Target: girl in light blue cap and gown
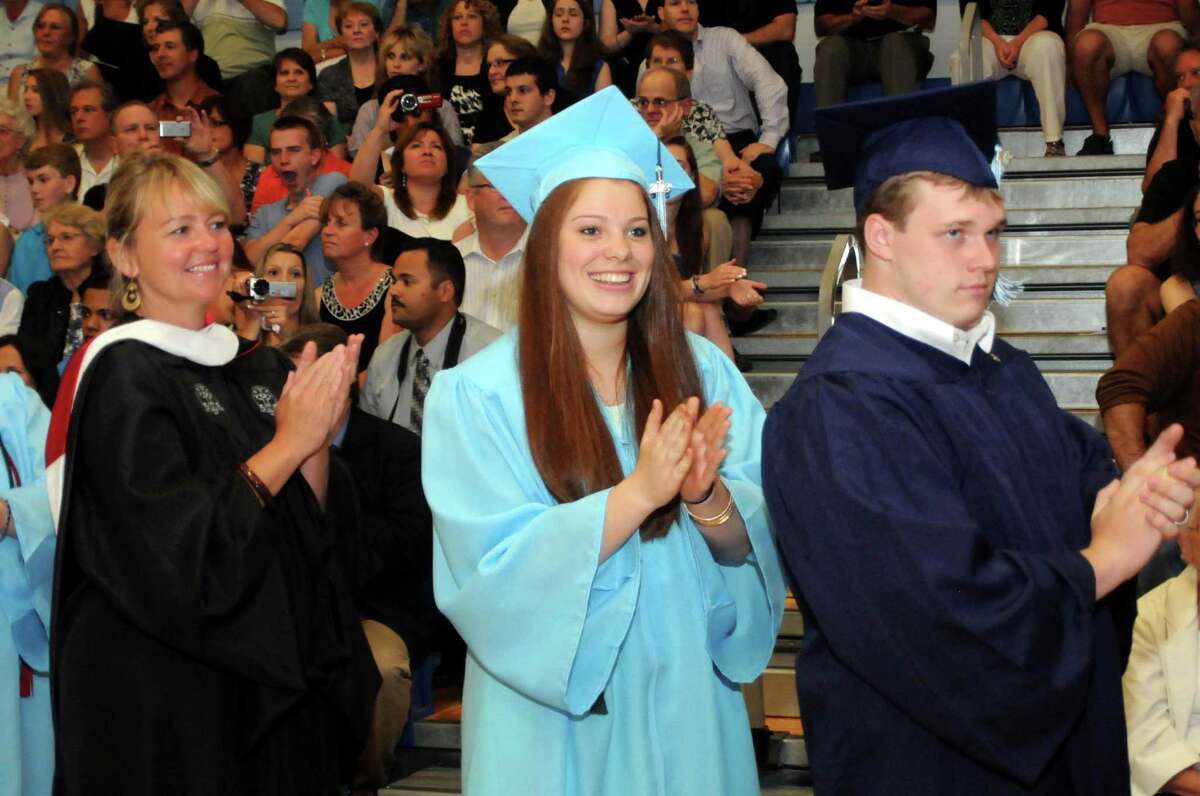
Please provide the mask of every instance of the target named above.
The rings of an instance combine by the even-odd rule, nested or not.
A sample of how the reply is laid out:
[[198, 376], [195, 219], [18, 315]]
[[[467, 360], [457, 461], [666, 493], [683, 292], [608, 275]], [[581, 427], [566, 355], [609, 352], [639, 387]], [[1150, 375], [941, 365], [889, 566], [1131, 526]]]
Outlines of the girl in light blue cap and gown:
[[692, 185], [615, 87], [592, 96], [480, 160], [477, 166], [532, 225], [526, 250], [518, 328], [463, 364], [438, 374], [425, 400], [422, 473], [435, 520], [434, 578], [437, 601], [469, 646], [463, 702], [463, 781], [465, 794], [758, 794], [759, 786], [745, 707], [738, 685], [760, 676], [774, 648], [785, 592], [760, 489], [760, 435], [765, 413], [734, 366], [713, 344], [682, 329], [673, 272], [647, 189], [661, 200]]
[[45, 484], [45, 450], [50, 414], [36, 392], [26, 386], [17, 374], [0, 374], [0, 470], [0, 498], [8, 507], [0, 513], [11, 517], [0, 531], [0, 796], [49, 796], [54, 770], [54, 747], [50, 705], [48, 633], [56, 540]]

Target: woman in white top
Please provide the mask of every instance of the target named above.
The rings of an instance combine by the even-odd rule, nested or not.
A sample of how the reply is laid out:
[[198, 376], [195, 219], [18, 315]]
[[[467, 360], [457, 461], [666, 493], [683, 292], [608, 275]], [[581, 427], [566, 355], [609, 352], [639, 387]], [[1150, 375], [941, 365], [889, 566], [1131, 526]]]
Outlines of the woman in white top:
[[71, 10], [59, 3], [48, 3], [42, 7], [35, 18], [34, 33], [36, 52], [31, 62], [14, 67], [10, 75], [8, 87], [8, 96], [23, 101], [24, 77], [28, 70], [34, 68], [52, 68], [64, 74], [72, 85], [84, 79], [101, 80], [100, 71], [93, 62], [76, 56], [80, 36], [77, 18]]
[[[428, 121], [412, 124], [402, 134], [393, 151], [391, 162], [392, 187], [374, 185], [373, 190], [381, 197], [387, 210], [388, 225], [414, 237], [429, 237], [451, 240], [471, 232], [470, 214], [465, 197], [457, 192], [458, 176], [452, 166], [453, 145], [449, 136], [441, 127]], [[395, 90], [386, 96], [376, 124], [361, 146], [352, 165], [350, 180], [368, 184], [373, 183], [379, 155], [392, 130], [399, 125], [391, 118], [402, 92]]]

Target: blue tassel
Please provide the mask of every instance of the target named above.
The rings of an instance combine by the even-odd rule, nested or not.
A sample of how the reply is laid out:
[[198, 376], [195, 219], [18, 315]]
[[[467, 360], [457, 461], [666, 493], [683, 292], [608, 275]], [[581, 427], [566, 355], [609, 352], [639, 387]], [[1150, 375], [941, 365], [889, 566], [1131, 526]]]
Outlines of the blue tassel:
[[1007, 306], [1024, 292], [1025, 288], [1025, 280], [1013, 280], [1002, 273], [998, 273], [996, 279], [991, 300], [1001, 306]]

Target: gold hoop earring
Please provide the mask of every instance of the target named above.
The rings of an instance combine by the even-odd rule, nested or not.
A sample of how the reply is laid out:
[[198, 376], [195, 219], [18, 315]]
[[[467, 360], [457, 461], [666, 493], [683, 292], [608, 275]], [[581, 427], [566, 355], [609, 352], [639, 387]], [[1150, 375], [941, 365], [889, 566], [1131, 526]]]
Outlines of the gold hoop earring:
[[126, 312], [133, 313], [140, 308], [142, 299], [140, 294], [140, 290], [135, 280], [127, 283], [123, 292], [121, 302], [123, 308]]

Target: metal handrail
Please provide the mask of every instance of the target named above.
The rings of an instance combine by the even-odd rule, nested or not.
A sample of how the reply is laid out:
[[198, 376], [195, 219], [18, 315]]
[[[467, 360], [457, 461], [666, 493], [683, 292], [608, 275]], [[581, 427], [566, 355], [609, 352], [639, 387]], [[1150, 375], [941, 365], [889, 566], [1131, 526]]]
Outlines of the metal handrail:
[[835, 308], [840, 289], [845, 277], [847, 263], [853, 260], [855, 275], [859, 273], [859, 265], [850, 234], [842, 233], [834, 239], [822, 273], [818, 297], [818, 318], [817, 325], [818, 339], [823, 336], [833, 324], [836, 317]]

